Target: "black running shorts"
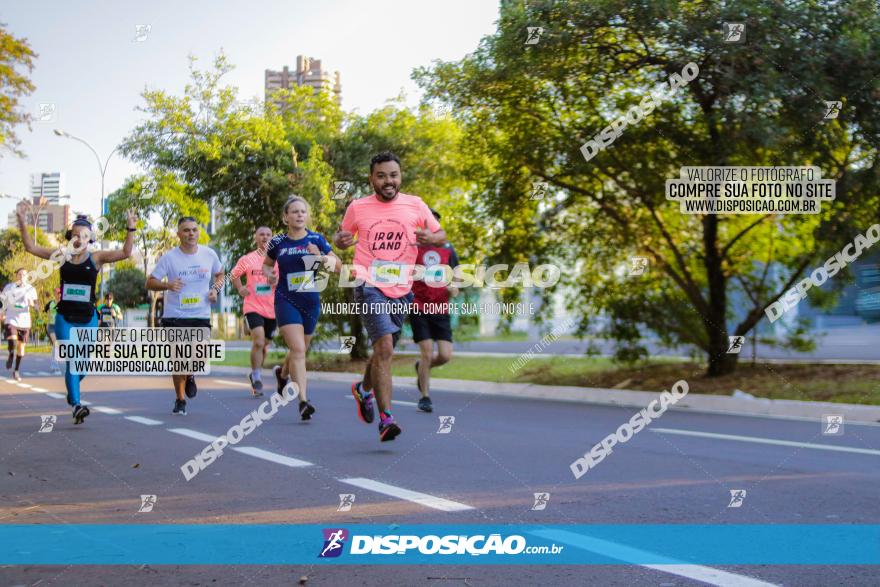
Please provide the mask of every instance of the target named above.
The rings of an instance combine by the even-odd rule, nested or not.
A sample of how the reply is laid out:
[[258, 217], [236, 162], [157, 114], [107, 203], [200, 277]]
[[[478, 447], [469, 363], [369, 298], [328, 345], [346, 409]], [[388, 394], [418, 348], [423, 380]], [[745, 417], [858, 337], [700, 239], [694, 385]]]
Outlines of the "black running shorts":
[[413, 313], [409, 316], [412, 328], [414, 342], [418, 343], [424, 340], [430, 339], [435, 340], [442, 340], [452, 342], [452, 334], [450, 318], [449, 314], [425, 314]]
[[264, 334], [267, 339], [271, 339], [276, 329], [276, 319], [267, 318], [255, 312], [249, 312], [245, 314], [245, 319], [247, 323], [249, 330], [252, 331], [256, 328], [260, 327], [264, 328]]

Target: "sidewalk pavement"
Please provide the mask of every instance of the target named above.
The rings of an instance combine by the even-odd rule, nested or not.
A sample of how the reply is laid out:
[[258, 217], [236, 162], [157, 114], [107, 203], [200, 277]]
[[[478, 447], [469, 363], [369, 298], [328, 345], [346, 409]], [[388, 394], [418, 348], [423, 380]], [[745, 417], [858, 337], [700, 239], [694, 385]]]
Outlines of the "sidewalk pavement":
[[[762, 398], [748, 398], [690, 393], [669, 409], [742, 416], [757, 416], [796, 419], [805, 419], [819, 422], [824, 415], [843, 415], [846, 422], [872, 423], [880, 425], [880, 406], [873, 406], [827, 402], [813, 402], [793, 400], [774, 400]], [[659, 392], [633, 391], [629, 390], [540, 385], [525, 383], [500, 383], [480, 381], [431, 378], [431, 389], [457, 393], [481, 394], [526, 399], [569, 402], [627, 407], [642, 409], [659, 396]], [[359, 374], [344, 372], [323, 372], [309, 371], [309, 380], [343, 383], [347, 385], [357, 380]], [[211, 375], [236, 375], [245, 380], [249, 369], [242, 367], [212, 367]], [[394, 383], [416, 387], [415, 377], [394, 377]]]

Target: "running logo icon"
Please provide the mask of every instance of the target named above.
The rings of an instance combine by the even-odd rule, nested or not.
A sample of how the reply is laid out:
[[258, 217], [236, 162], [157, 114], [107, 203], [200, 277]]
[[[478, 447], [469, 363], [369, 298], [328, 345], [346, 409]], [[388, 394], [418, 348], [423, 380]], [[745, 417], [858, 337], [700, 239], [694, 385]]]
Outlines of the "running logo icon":
[[350, 511], [355, 500], [355, 494], [339, 494], [340, 502], [337, 511], [344, 512]]
[[534, 493], [534, 503], [531, 509], [533, 511], [538, 511], [545, 510], [547, 505], [549, 501], [550, 495], [549, 493]]
[[144, 181], [141, 186], [140, 195], [140, 199], [152, 199], [156, 192], [156, 181], [151, 178]]
[[38, 430], [39, 433], [48, 433], [52, 431], [57, 420], [57, 417], [54, 415], [41, 415], [41, 424]]
[[744, 336], [729, 336], [729, 347], [726, 354], [740, 354], [744, 341]]
[[630, 276], [639, 276], [643, 275], [646, 271], [648, 267], [648, 257], [633, 256], [635, 257], [631, 257]]
[[548, 182], [532, 182], [532, 190], [530, 196], [530, 200], [539, 200], [544, 198], [546, 194], [548, 187]]
[[135, 36], [132, 42], [142, 42], [146, 41], [148, 36], [151, 31], [151, 24], [135, 24]]
[[527, 27], [527, 37], [525, 41], [525, 45], [535, 45], [539, 42], [540, 38], [543, 33], [544, 29], [541, 27]]
[[323, 529], [324, 540], [323, 544], [323, 548], [319, 555], [319, 558], [331, 558], [338, 557], [342, 554], [345, 540], [347, 539], [349, 534], [347, 530], [343, 529]]
[[455, 420], [455, 416], [439, 416], [440, 425], [437, 431], [437, 434], [446, 434], [450, 433], [454, 424]]
[[152, 512], [157, 500], [157, 495], [141, 495], [142, 503], [137, 513], [147, 513]]
[[355, 336], [341, 336], [340, 339], [340, 348], [337, 354], [343, 354], [351, 352], [354, 346], [355, 342]]
[[727, 507], [730, 508], [736, 508], [741, 507], [746, 496], [747, 492], [746, 490], [730, 490], [731, 497], [730, 502]]
[[338, 181], [334, 183], [334, 191], [331, 199], [338, 200], [344, 199], [351, 190], [351, 183], [344, 181]]
[[823, 420], [822, 435], [843, 435], [844, 425], [844, 415], [823, 415]]
[[824, 116], [825, 120], [838, 118], [838, 114], [840, 113], [842, 106], [842, 101], [825, 101], [825, 105], [826, 109]]
[[53, 103], [40, 103], [38, 107], [39, 108], [37, 118], [38, 122], [51, 122], [55, 121], [56, 109], [56, 105]]
[[723, 37], [725, 43], [742, 43], [745, 39], [745, 23], [723, 23], [722, 31]]

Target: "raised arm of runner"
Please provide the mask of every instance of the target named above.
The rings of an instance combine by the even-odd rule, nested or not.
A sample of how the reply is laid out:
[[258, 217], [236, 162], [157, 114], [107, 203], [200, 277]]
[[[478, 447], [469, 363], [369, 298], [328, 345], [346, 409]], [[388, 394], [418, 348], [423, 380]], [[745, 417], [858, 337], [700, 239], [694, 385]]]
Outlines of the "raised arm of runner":
[[24, 248], [29, 253], [43, 259], [49, 259], [55, 253], [54, 249], [49, 248], [37, 245], [31, 236], [25, 221], [25, 216], [23, 210], [18, 210], [16, 214]]
[[122, 249], [118, 250], [95, 251], [92, 256], [99, 268], [101, 264], [107, 263], [111, 263], [127, 259], [131, 256], [134, 243], [134, 236], [136, 231], [137, 217], [136, 212], [131, 208], [127, 213], [127, 235]]

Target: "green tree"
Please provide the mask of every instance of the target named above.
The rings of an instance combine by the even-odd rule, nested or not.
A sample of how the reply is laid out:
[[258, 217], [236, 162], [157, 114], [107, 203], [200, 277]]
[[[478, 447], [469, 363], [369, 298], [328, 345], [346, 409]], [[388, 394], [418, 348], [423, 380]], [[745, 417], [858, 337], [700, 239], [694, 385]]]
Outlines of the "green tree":
[[[645, 353], [639, 344], [641, 327], [653, 330], [666, 344], [692, 344], [706, 353], [710, 377], [734, 371], [738, 354], [727, 354], [728, 335], [746, 335], [763, 319], [765, 309], [814, 266], [877, 220], [879, 112], [874, 104], [880, 93], [880, 23], [877, 4], [866, 0], [770, 3], [756, 0], [710, 2], [685, 0], [636, 3], [617, 0], [597, 2], [502, 3], [498, 30], [465, 59], [420, 70], [416, 75], [431, 99], [446, 100], [466, 123], [470, 152], [487, 157], [489, 172], [481, 176], [479, 219], [498, 228], [492, 235], [496, 251], [510, 257], [532, 250], [563, 265], [585, 328], [590, 317], [602, 313], [609, 318], [605, 333], [619, 341], [621, 355]], [[837, 183], [837, 199], [815, 216], [684, 215], [664, 197], [665, 180], [678, 177], [681, 166], [815, 165]], [[587, 162], [580, 147], [689, 62], [699, 65], [699, 75], [638, 123], [627, 126], [612, 144]], [[746, 42], [739, 44], [724, 43], [720, 29], [721, 22], [746, 22]], [[647, 255], [651, 264], [648, 274], [639, 280], [624, 276], [631, 255]], [[527, 198], [533, 181], [547, 181], [551, 197], [538, 203]], [[825, 100], [843, 99], [843, 111], [836, 120], [824, 120]], [[536, 44], [525, 45], [527, 26], [541, 26], [545, 31]], [[746, 299], [747, 307], [731, 307], [733, 294]]]
[[[36, 87], [27, 76], [32, 72], [37, 54], [33, 52], [26, 39], [17, 38], [8, 32], [5, 23], [0, 23], [0, 157], [4, 149], [20, 156], [24, 155], [18, 148], [20, 141], [14, 130], [15, 126], [24, 123], [30, 128], [31, 115], [22, 110], [21, 99], [32, 93]], [[22, 67], [28, 71], [26, 75], [17, 70]]]
[[[257, 109], [243, 107], [237, 100], [237, 88], [224, 85], [223, 77], [233, 68], [224, 55], [219, 56], [208, 71], [197, 70], [195, 59], [191, 63], [191, 81], [179, 97], [160, 90], [144, 92], [146, 120], [131, 133], [124, 150], [132, 158], [156, 173], [172, 175], [200, 201], [214, 203], [226, 217], [217, 237], [230, 264], [252, 248], [253, 230], [263, 224], [281, 233], [281, 207], [291, 192], [301, 195], [312, 205], [312, 229], [331, 239], [341, 221], [347, 201], [332, 199], [334, 181], [351, 181], [358, 195], [372, 193], [367, 183], [370, 157], [381, 149], [392, 149], [404, 157], [405, 191], [418, 194], [444, 213], [464, 209], [462, 194], [469, 185], [458, 155], [462, 132], [454, 121], [436, 118], [425, 109], [416, 114], [392, 105], [366, 117], [343, 114], [330, 91], [316, 92], [308, 87], [279, 92], [273, 97], [284, 105], [279, 111], [272, 102]], [[323, 316], [318, 337], [354, 333], [358, 338], [355, 356], [365, 356], [365, 342], [359, 316]], [[322, 296], [325, 301], [344, 300], [352, 293], [338, 288], [333, 278]], [[465, 244], [469, 229], [446, 229]], [[471, 234], [478, 234], [479, 226], [473, 223]], [[351, 251], [342, 256], [350, 260]]]
[[144, 285], [146, 281], [146, 274], [129, 261], [124, 261], [116, 264], [113, 274], [108, 282], [108, 291], [113, 293], [115, 302], [123, 308], [132, 308], [149, 301]]
[[[148, 273], [151, 260], [154, 264], [161, 255], [178, 244], [176, 233], [178, 219], [182, 216], [192, 216], [204, 227], [210, 218], [207, 203], [194, 197], [191, 189], [177, 180], [173, 174], [156, 171], [150, 175], [138, 175], [129, 177], [121, 187], [107, 197], [108, 224], [107, 239], [122, 241], [126, 238], [127, 210], [134, 209], [139, 217], [135, 242], [138, 251], [133, 257], [140, 257], [144, 277]], [[148, 297], [154, 311], [157, 298], [157, 292], [151, 292]], [[200, 242], [206, 244], [210, 240], [205, 230], [200, 233]], [[155, 313], [151, 310], [149, 319], [151, 324]], [[145, 278], [139, 286], [144, 289]]]

